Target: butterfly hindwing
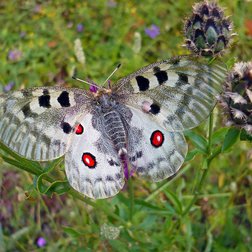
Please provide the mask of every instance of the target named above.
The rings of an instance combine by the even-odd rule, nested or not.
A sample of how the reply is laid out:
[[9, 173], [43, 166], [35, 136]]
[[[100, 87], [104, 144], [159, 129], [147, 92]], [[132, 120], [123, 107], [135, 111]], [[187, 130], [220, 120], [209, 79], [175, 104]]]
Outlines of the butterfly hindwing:
[[106, 138], [106, 133], [96, 130], [93, 125], [93, 116], [90, 114], [86, 114], [79, 122], [80, 131], [73, 136], [70, 147], [65, 156], [65, 167], [68, 180], [73, 188], [89, 197], [97, 199], [100, 198], [105, 198], [113, 196], [121, 190], [124, 184], [124, 179], [123, 166], [119, 158], [118, 154], [113, 147], [109, 139]]
[[0, 112], [0, 140], [10, 148], [19, 154], [29, 159], [36, 160], [50, 160], [61, 156], [66, 152], [69, 141], [74, 128], [76, 117], [78, 117], [80, 109], [84, 104], [85, 102], [83, 94], [84, 90], [75, 89], [53, 88], [46, 87], [44, 88], [37, 88], [18, 91], [13, 92], [8, 95], [4, 94], [0, 96], [1, 101]]
[[[178, 132], [168, 132], [154, 120], [150, 120], [149, 116], [141, 111], [135, 109], [131, 107], [132, 117], [129, 130], [129, 144], [131, 146], [128, 150], [129, 161], [137, 172], [141, 175], [150, 177], [154, 181], [160, 181], [176, 173], [184, 161], [187, 151], [187, 144], [182, 133]], [[137, 135], [130, 132], [131, 130], [137, 128], [138, 130]], [[140, 140], [136, 143], [132, 144], [136, 137]]]

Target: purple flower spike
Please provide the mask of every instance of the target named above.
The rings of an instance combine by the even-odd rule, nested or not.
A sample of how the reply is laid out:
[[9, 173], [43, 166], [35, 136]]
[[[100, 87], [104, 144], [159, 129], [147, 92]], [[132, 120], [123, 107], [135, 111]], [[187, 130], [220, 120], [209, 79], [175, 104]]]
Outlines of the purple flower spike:
[[145, 29], [145, 31], [146, 35], [147, 35], [151, 38], [153, 39], [159, 35], [160, 34], [160, 30], [159, 27], [153, 24], [150, 26], [151, 27]]
[[39, 237], [36, 242], [37, 246], [40, 247], [44, 247], [47, 243], [45, 239], [46, 238], [40, 237]]
[[20, 50], [16, 49], [12, 50], [10, 50], [8, 54], [8, 59], [11, 61], [16, 61], [20, 60], [22, 56], [22, 52]]
[[91, 85], [89, 90], [94, 93], [95, 93], [99, 90], [98, 89], [96, 86], [92, 85]]
[[107, 2], [107, 6], [111, 8], [115, 8], [117, 5], [116, 1], [114, 0], [108, 0]]
[[128, 180], [130, 176], [129, 175], [129, 169], [128, 165], [126, 161], [124, 161], [124, 171], [125, 179]]
[[78, 24], [77, 27], [77, 32], [82, 32], [84, 30], [84, 26], [82, 24]]
[[21, 37], [19, 38], [24, 38], [26, 36], [26, 32], [25, 31], [21, 31], [23, 32], [20, 32], [19, 36]]
[[4, 93], [8, 92], [14, 87], [15, 83], [16, 82], [12, 81], [10, 82], [5, 86], [3, 88], [3, 92], [6, 92]]
[[125, 155], [126, 154], [122, 154], [120, 157], [121, 161], [123, 162], [124, 168], [124, 175], [126, 180], [127, 180], [131, 177], [132, 177], [135, 171], [135, 170], [134, 166], [130, 171], [128, 164], [127, 159]]

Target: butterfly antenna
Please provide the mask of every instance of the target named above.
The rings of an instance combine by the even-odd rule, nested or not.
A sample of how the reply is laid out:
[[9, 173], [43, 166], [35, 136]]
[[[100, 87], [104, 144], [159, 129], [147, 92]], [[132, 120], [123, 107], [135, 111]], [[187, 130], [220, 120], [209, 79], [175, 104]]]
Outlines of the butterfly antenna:
[[102, 85], [103, 87], [106, 83], [111, 77], [111, 75], [112, 77], [114, 73], [120, 68], [121, 64], [118, 64], [117, 66], [113, 71], [107, 78], [103, 83]]
[[94, 86], [98, 88], [99, 90], [100, 87], [92, 83], [81, 79], [76, 77], [77, 76], [72, 76], [73, 79], [87, 84], [90, 86]]

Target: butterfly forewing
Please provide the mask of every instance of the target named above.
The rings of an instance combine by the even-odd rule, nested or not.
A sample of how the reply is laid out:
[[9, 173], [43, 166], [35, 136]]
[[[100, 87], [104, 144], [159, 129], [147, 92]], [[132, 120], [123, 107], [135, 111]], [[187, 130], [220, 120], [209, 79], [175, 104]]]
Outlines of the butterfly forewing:
[[143, 103], [148, 103], [151, 109], [150, 113], [155, 116], [151, 120], [157, 120], [164, 127], [168, 130], [175, 131], [181, 131], [195, 127], [208, 117], [216, 102], [216, 95], [220, 92], [223, 81], [226, 75], [226, 70], [219, 64], [208, 65], [200, 64], [194, 59], [185, 57], [181, 58], [176, 58], [169, 60], [152, 64], [124, 78], [117, 83], [117, 87], [125, 86], [132, 94], [129, 104], [134, 106], [139, 109], [142, 109]]
[[76, 119], [80, 113], [80, 109], [85, 103], [84, 95], [84, 90], [73, 89], [51, 88], [37, 88], [20, 91], [16, 91], [7, 96], [6, 94], [1, 96], [2, 101], [0, 109], [0, 138], [3, 143], [19, 154], [29, 159], [36, 160], [50, 160], [61, 156], [66, 152], [71, 135], [73, 131]]

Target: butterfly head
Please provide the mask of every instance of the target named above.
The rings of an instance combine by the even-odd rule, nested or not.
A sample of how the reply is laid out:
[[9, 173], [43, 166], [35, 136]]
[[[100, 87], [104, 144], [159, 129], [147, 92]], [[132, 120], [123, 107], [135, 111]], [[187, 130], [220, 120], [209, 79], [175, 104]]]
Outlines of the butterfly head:
[[107, 95], [108, 96], [112, 94], [112, 89], [108, 88], [109, 89], [101, 87], [100, 88], [95, 91], [97, 92], [92, 92], [94, 96], [94, 97], [99, 98], [104, 95]]
[[98, 92], [93, 94], [96, 102], [96, 106], [103, 112], [107, 112], [111, 110], [116, 104], [116, 102], [112, 94], [112, 90], [110, 89], [104, 89], [102, 88], [97, 91]]

